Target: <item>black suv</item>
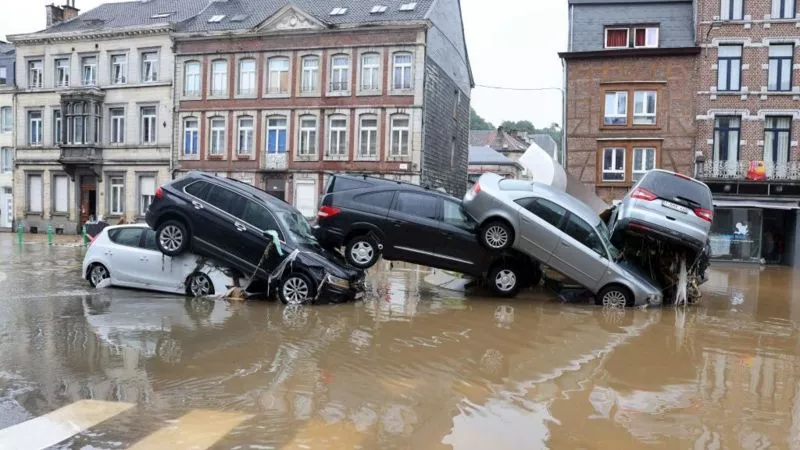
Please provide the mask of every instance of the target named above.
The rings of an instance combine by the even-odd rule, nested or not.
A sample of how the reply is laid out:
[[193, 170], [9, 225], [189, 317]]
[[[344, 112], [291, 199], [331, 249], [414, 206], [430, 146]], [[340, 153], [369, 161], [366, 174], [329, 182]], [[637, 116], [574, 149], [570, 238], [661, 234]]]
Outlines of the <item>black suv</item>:
[[[248, 276], [267, 282], [268, 288], [275, 287], [282, 302], [292, 304], [317, 301], [324, 302], [341, 302], [363, 296], [364, 271], [346, 265], [339, 255], [323, 250], [315, 238], [307, 220], [292, 206], [246, 183], [201, 172], [190, 172], [185, 177], [158, 188], [153, 202], [146, 214], [146, 223], [156, 231], [156, 242], [161, 252], [169, 256], [175, 256], [191, 249], [196, 253], [217, 259]], [[277, 232], [281, 253], [274, 247], [261, 259], [272, 240], [272, 231]], [[284, 262], [298, 250], [293, 260]]]
[[488, 252], [479, 242], [476, 236], [476, 223], [463, 212], [460, 200], [441, 192], [406, 183], [368, 176], [339, 174], [330, 175], [318, 214], [318, 221], [314, 231], [321, 244], [329, 249], [345, 247], [345, 257], [350, 265], [364, 269], [372, 267], [382, 255], [384, 259], [402, 261], [462, 273], [482, 281], [499, 296], [514, 296], [520, 288], [539, 282], [541, 275], [540, 267], [527, 256], [512, 250], [499, 254]]

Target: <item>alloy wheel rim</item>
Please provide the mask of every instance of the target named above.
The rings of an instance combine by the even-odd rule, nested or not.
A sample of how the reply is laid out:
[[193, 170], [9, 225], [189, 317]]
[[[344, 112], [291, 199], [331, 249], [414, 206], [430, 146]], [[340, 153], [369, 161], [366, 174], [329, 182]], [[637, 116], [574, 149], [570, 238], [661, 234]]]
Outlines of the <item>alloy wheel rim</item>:
[[496, 225], [487, 229], [486, 234], [485, 234], [487, 243], [493, 248], [500, 248], [506, 245], [508, 238], [508, 234], [504, 228]]
[[108, 272], [103, 266], [97, 265], [92, 270], [90, 275], [93, 283], [96, 286], [105, 279], [109, 278], [108, 277]]
[[283, 288], [283, 294], [288, 304], [297, 305], [304, 303], [308, 299], [309, 293], [309, 289], [307, 284], [303, 279], [296, 277], [292, 277], [285, 282]]
[[509, 291], [513, 289], [517, 282], [517, 278], [513, 271], [509, 270], [502, 270], [496, 275], [495, 280], [496, 285], [501, 291], [505, 292]]
[[210, 282], [208, 278], [204, 275], [196, 275], [192, 278], [190, 286], [190, 290], [193, 295], [197, 297], [205, 296], [209, 295], [211, 291], [210, 287]]
[[353, 246], [350, 253], [353, 260], [359, 264], [363, 265], [369, 263], [372, 259], [374, 255], [374, 250], [371, 244], [364, 241], [360, 241]]
[[173, 225], [169, 225], [162, 230], [160, 237], [160, 242], [163, 248], [169, 251], [175, 251], [181, 246], [183, 239], [183, 233], [178, 227]]
[[604, 295], [602, 300], [603, 306], [616, 307], [624, 307], [626, 304], [625, 294], [620, 291], [615, 291], [613, 290], [608, 292]]

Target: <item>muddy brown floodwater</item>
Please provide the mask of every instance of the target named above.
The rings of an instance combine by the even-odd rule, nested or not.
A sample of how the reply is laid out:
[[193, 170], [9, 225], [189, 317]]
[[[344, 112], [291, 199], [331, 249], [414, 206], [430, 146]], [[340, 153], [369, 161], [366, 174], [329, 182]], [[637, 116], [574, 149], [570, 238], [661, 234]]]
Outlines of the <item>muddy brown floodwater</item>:
[[[0, 430], [0, 448], [15, 448], [16, 427], [56, 410], [46, 423], [39, 423], [37, 434], [61, 433], [57, 418], [84, 414], [80, 433], [68, 432], [54, 448], [180, 448], [179, 443], [195, 442], [198, 448], [232, 449], [309, 448], [507, 449], [800, 448], [800, 333], [800, 275], [787, 269], [715, 265], [701, 305], [685, 308], [615, 311], [584, 304], [560, 304], [545, 290], [534, 290], [510, 301], [426, 288], [421, 269], [383, 264], [369, 276], [370, 286], [366, 301], [342, 305], [289, 309], [273, 302], [228, 303], [109, 288], [96, 291], [78, 277], [83, 248], [65, 245], [49, 247], [41, 243], [18, 245], [9, 234], [0, 238], [0, 287]], [[87, 421], [88, 407], [100, 419]]]

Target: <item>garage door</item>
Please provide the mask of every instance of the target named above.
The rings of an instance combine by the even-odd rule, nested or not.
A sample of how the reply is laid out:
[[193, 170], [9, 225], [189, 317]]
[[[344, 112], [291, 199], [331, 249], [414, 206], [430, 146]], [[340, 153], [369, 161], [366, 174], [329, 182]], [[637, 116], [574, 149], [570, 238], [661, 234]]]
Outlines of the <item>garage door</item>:
[[317, 195], [316, 182], [312, 180], [297, 180], [295, 183], [295, 207], [305, 216], [310, 218], [315, 216], [317, 211]]

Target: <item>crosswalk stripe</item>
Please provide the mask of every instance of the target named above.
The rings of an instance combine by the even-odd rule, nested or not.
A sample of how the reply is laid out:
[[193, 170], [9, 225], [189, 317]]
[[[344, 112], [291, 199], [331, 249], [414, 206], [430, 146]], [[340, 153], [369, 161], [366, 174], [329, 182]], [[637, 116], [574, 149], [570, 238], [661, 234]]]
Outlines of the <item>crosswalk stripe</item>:
[[97, 401], [99, 400], [81, 400], [34, 419], [0, 430], [0, 449], [14, 449], [37, 450], [50, 447], [133, 407], [132, 403]]
[[144, 450], [168, 448], [172, 450], [188, 449], [197, 450], [207, 449], [241, 423], [251, 418], [251, 415], [205, 410], [194, 410], [179, 418], [174, 424], [165, 427], [149, 435], [132, 446], [128, 450]]

